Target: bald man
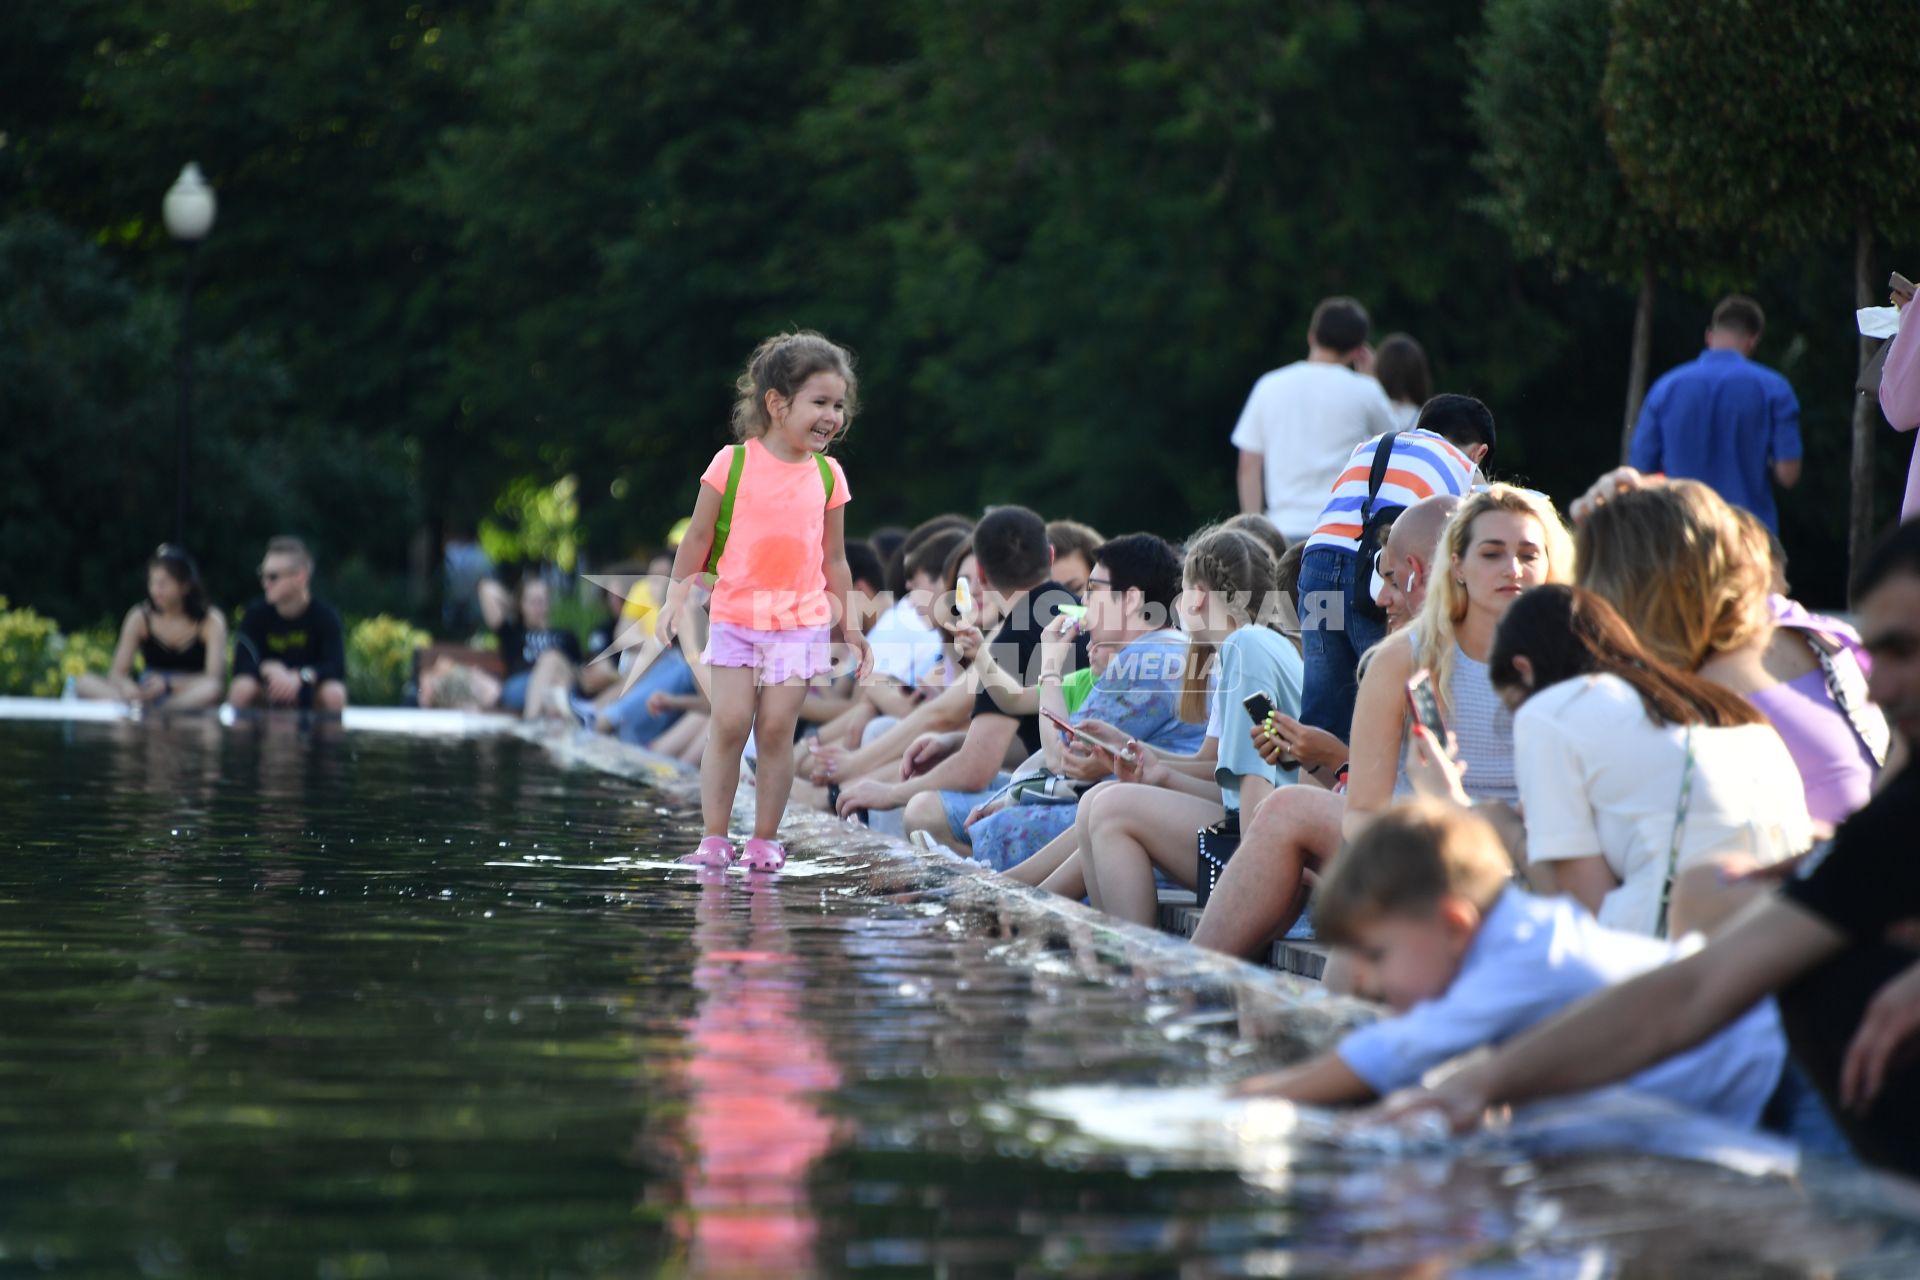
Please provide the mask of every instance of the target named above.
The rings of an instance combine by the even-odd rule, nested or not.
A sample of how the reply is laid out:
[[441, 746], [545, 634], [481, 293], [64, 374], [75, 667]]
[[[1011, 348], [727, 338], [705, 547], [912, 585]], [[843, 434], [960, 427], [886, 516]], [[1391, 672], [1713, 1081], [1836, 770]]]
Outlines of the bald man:
[[1425, 603], [1432, 563], [1444, 528], [1463, 500], [1453, 494], [1436, 494], [1411, 506], [1396, 518], [1376, 566], [1376, 603], [1385, 611], [1388, 631], [1396, 631], [1412, 619]]

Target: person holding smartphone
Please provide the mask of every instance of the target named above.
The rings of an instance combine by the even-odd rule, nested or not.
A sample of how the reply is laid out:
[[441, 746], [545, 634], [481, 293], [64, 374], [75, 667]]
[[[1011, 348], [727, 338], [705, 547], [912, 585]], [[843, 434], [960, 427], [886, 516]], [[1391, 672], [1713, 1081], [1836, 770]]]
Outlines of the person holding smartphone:
[[1178, 614], [1192, 646], [1182, 698], [1182, 716], [1191, 722], [1210, 721], [1200, 752], [1193, 757], [1173, 757], [1136, 741], [1111, 745], [1115, 781], [1101, 784], [1081, 800], [1074, 829], [1038, 853], [1019, 878], [1065, 896], [1087, 896], [1094, 906], [1134, 923], [1151, 924], [1158, 908], [1156, 872], [1191, 888], [1198, 879], [1197, 833], [1231, 811], [1253, 808], [1276, 786], [1294, 778], [1263, 760], [1237, 722], [1244, 720], [1243, 698], [1267, 690], [1278, 706], [1297, 707], [1302, 671], [1299, 652], [1265, 620], [1280, 618], [1276, 562], [1261, 542], [1237, 530], [1213, 529], [1194, 535], [1185, 558]]
[[[1181, 719], [1179, 707], [1188, 646], [1185, 636], [1166, 625], [1179, 591], [1181, 564], [1175, 548], [1154, 534], [1138, 532], [1109, 540], [1096, 549], [1082, 611], [1069, 606], [1043, 632], [1035, 701], [1043, 723], [1042, 750], [1024, 764], [1016, 777], [1047, 773], [1038, 796], [1003, 794], [969, 814], [965, 824], [973, 858], [1000, 871], [1018, 866], [1074, 826], [1077, 794], [1112, 776], [1131, 739], [1180, 756], [1196, 752], [1205, 736], [1201, 725]], [[1076, 667], [1075, 642], [1084, 637], [1089, 663]]]

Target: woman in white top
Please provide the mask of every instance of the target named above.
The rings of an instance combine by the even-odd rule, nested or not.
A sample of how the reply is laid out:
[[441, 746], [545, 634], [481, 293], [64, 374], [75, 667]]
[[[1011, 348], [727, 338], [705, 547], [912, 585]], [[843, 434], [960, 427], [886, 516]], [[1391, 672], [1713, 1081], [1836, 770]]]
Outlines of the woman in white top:
[[1549, 870], [1555, 887], [1584, 903], [1604, 925], [1643, 934], [1675, 936], [1711, 924], [1731, 903], [1718, 888], [1724, 872], [1777, 863], [1808, 848], [1813, 835], [1793, 759], [1759, 710], [1733, 692], [1651, 657], [1605, 599], [1582, 589], [1553, 584], [1528, 592], [1511, 606], [1497, 630], [1489, 662], [1490, 678], [1513, 709], [1516, 766], [1526, 827], [1529, 864]]

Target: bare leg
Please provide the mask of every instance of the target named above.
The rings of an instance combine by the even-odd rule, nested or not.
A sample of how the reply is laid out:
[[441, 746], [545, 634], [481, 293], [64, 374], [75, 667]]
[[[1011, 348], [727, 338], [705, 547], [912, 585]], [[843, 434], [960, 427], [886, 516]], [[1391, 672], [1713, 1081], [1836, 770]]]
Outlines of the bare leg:
[[1240, 845], [1226, 866], [1192, 938], [1196, 945], [1238, 956], [1252, 956], [1272, 938], [1285, 932], [1298, 918], [1304, 903], [1304, 871], [1323, 868], [1339, 849], [1344, 802], [1341, 796], [1313, 786], [1287, 786], [1276, 789], [1262, 801], [1245, 827]]
[[783, 684], [760, 687], [754, 723], [757, 748], [755, 838], [775, 840], [788, 802], [794, 776], [795, 726], [808, 689], [804, 681], [790, 681]]
[[706, 713], [695, 713], [698, 717], [690, 741], [677, 757], [683, 763], [697, 766], [704, 755], [705, 748], [710, 735], [710, 719]]
[[77, 678], [75, 684], [75, 694], [80, 699], [130, 702], [136, 701], [138, 697], [138, 686], [132, 679], [86, 674]]
[[202, 709], [218, 705], [224, 690], [223, 678], [203, 675], [175, 681], [174, 689], [167, 703], [167, 708], [175, 710], [189, 710]]
[[1076, 809], [1074, 831], [1076, 854], [1068, 860], [1072, 865], [1070, 871], [1063, 863], [1059, 883], [1055, 884], [1051, 875], [1043, 886], [1063, 896], [1086, 897], [1093, 901], [1094, 883], [1097, 875], [1084, 851], [1091, 847], [1092, 829], [1091, 823], [1094, 805], [1122, 784], [1116, 781], [1105, 781], [1095, 786], [1082, 796]]
[[1086, 861], [1076, 843], [1055, 871], [1048, 875], [1038, 887], [1043, 891], [1077, 900], [1087, 896], [1087, 887], [1084, 871]]
[[261, 705], [263, 688], [261, 683], [256, 677], [248, 675], [238, 675], [232, 679], [228, 693], [228, 703], [237, 709], [247, 709]]
[[728, 831], [732, 803], [739, 786], [742, 755], [754, 721], [758, 674], [751, 668], [714, 668], [712, 672], [712, 713], [709, 736], [701, 761], [701, 804], [705, 836], [725, 836]]
[[534, 720], [561, 714], [552, 704], [552, 690], [570, 688], [574, 675], [573, 663], [557, 650], [548, 650], [540, 654], [530, 673], [523, 713], [525, 719]]
[[1087, 861], [1089, 895], [1094, 906], [1135, 924], [1153, 925], [1159, 912], [1154, 870], [1156, 864], [1177, 882], [1194, 885], [1198, 858], [1196, 831], [1220, 818], [1223, 811], [1218, 803], [1164, 789], [1134, 785], [1117, 787], [1092, 805]]
[[[1043, 846], [1030, 857], [1001, 874], [1021, 884], [1040, 887], [1069, 860], [1078, 847], [1078, 836], [1075, 828], [1069, 828]], [[1077, 890], [1072, 896], [1079, 897], [1085, 891]]]
[[648, 749], [675, 758], [682, 758], [689, 747], [697, 743], [708, 723], [706, 713], [690, 712], [684, 715], [663, 733], [646, 745]]
[[939, 843], [962, 856], [969, 856], [971, 852], [971, 840], [955, 836], [951, 829], [939, 791], [925, 791], [912, 796], [904, 810], [904, 826], [910, 840], [915, 831], [926, 831]]

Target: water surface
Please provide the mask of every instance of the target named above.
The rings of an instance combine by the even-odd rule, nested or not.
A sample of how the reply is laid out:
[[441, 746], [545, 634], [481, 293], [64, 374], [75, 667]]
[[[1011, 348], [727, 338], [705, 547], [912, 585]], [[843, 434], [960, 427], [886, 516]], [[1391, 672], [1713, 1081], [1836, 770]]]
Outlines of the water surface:
[[683, 798], [581, 766], [515, 737], [411, 738], [275, 719], [226, 727], [201, 718], [126, 724], [0, 723], [0, 1272], [78, 1276], [1153, 1275], [1802, 1275], [1853, 1258], [1857, 1274], [1918, 1275], [1909, 1205], [1881, 1183], [1839, 1187], [1652, 1156], [1494, 1147], [1408, 1154], [1345, 1149], [1287, 1134], [1162, 1142], [1175, 1099], [1326, 1042], [1346, 1014], [1262, 974], [995, 890], [985, 878], [906, 862], [850, 832], [803, 841], [787, 874], [705, 876], [666, 864], [698, 834]]

